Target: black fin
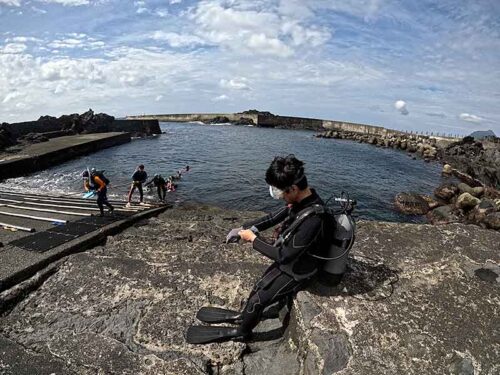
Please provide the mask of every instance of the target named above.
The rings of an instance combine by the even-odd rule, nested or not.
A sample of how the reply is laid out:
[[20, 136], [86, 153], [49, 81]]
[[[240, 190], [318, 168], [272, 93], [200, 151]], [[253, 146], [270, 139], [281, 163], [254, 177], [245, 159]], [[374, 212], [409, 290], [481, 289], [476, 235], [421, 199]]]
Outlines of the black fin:
[[215, 326], [190, 326], [187, 331], [186, 335], [186, 339], [187, 343], [194, 344], [203, 344], [215, 342], [220, 342], [232, 340], [243, 340], [244, 338], [238, 330], [239, 329], [231, 327]]
[[241, 320], [241, 316], [240, 312], [232, 310], [215, 307], [202, 307], [196, 315], [197, 319], [203, 322], [210, 323], [237, 323]]

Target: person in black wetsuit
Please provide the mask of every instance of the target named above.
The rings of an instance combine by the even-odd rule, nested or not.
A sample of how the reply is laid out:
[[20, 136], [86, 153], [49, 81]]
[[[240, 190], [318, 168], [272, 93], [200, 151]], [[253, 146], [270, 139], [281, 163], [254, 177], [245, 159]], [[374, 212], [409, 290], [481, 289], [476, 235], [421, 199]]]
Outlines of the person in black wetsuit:
[[132, 196], [136, 188], [139, 190], [140, 198], [140, 204], [143, 204], [143, 190], [142, 185], [146, 182], [147, 178], [147, 174], [144, 168], [144, 165], [140, 164], [137, 168], [132, 177], [133, 182], [132, 182], [128, 196], [128, 202], [126, 206], [126, 207], [130, 207], [131, 206], [131, 202]]
[[152, 184], [157, 188], [158, 198], [159, 196], [160, 201], [164, 202], [166, 198], [166, 191], [167, 193], [166, 183], [165, 179], [159, 174], [155, 174], [152, 180], [146, 183], [145, 186], [148, 186]]
[[276, 157], [266, 171], [266, 181], [269, 185], [270, 193], [273, 198], [285, 200], [287, 205], [272, 213], [262, 218], [242, 224], [242, 228], [233, 229], [227, 236], [227, 242], [237, 234], [240, 238], [253, 244], [253, 248], [273, 261], [272, 265], [268, 268], [250, 293], [245, 306], [240, 316], [238, 328], [230, 329], [215, 333], [214, 339], [247, 339], [251, 334], [253, 329], [260, 321], [265, 308], [279, 301], [283, 301], [305, 287], [311, 281], [325, 262], [312, 256], [322, 254], [324, 250], [328, 248], [330, 242], [326, 234], [332, 230], [327, 226], [335, 225], [320, 215], [310, 215], [302, 222], [285, 243], [276, 243], [272, 245], [264, 241], [255, 234], [281, 223], [280, 233], [284, 232], [296, 219], [299, 212], [315, 204], [325, 205], [315, 190], [309, 187], [302, 162], [292, 155], [286, 157]]

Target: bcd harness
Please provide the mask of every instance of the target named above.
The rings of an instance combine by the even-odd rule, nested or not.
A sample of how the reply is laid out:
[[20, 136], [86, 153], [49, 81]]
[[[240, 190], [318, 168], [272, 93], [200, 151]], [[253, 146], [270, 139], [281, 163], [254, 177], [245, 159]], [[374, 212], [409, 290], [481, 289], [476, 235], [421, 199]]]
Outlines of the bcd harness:
[[334, 233], [331, 238], [331, 242], [325, 257], [309, 253], [306, 254], [317, 259], [325, 261], [322, 270], [327, 273], [334, 275], [340, 275], [344, 273], [346, 268], [349, 252], [354, 243], [356, 225], [351, 215], [355, 202], [351, 203], [348, 199], [348, 205], [341, 211], [336, 211], [328, 207], [322, 205], [316, 204], [306, 208], [299, 212], [293, 223], [280, 234], [280, 235], [273, 245], [278, 247], [288, 242], [293, 236], [298, 228], [306, 219], [312, 215], [318, 215], [320, 216], [329, 215], [336, 224]]

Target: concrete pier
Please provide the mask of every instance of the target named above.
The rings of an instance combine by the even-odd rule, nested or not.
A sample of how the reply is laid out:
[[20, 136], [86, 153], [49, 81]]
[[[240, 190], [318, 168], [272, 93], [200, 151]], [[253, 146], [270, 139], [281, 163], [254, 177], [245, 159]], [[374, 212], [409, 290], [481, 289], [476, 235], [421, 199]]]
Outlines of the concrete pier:
[[58, 137], [45, 142], [29, 145], [18, 153], [13, 155], [3, 154], [0, 157], [0, 180], [24, 175], [45, 169], [49, 167], [69, 160], [80, 156], [106, 148], [130, 142], [131, 138], [129, 133], [119, 132], [113, 132], [111, 133], [102, 133], [86, 134]]
[[11, 287], [28, 278], [51, 263], [69, 254], [86, 250], [103, 242], [108, 235], [113, 235], [141, 219], [155, 215], [167, 209], [167, 205], [138, 205], [127, 208], [124, 201], [111, 201], [115, 208], [113, 213], [108, 213], [103, 217], [98, 216], [99, 212], [95, 200], [68, 196], [53, 196], [25, 194], [0, 191], [0, 292]]

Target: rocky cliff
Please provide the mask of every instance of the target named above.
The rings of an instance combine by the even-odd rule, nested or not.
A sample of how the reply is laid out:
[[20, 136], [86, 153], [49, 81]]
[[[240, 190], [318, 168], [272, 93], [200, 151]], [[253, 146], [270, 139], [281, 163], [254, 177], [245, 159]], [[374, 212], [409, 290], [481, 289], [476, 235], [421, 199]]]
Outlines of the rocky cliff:
[[360, 223], [349, 269], [343, 282], [336, 289], [314, 284], [306, 291], [299, 293], [289, 315], [284, 308], [278, 318], [262, 321], [252, 342], [213, 344], [202, 346], [186, 345], [184, 338], [185, 329], [195, 321], [195, 313], [203, 305], [214, 305], [239, 309], [253, 283], [269, 262], [254, 252], [249, 245], [227, 245], [222, 243], [227, 230], [258, 214], [229, 211], [211, 207], [185, 206], [170, 211], [109, 239], [104, 246], [67, 258], [37, 290], [28, 295], [18, 291], [17, 304], [5, 305], [6, 293], [0, 295], [0, 373], [5, 374], [198, 374], [432, 374], [493, 374], [499, 372], [500, 348], [498, 344], [500, 233], [458, 224], [439, 226], [368, 222]]

